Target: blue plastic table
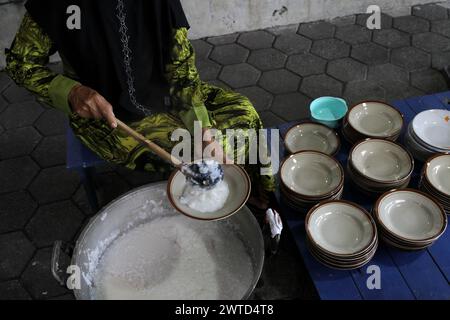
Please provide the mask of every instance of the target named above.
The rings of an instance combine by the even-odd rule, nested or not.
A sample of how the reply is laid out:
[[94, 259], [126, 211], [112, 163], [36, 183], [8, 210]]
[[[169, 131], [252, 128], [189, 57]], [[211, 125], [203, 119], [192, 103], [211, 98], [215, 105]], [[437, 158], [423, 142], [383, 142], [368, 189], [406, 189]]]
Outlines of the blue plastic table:
[[[450, 229], [429, 249], [418, 252], [406, 252], [388, 246], [381, 242], [378, 250], [373, 260], [367, 265], [361, 269], [349, 271], [340, 271], [328, 268], [315, 260], [310, 254], [306, 246], [304, 223], [305, 214], [297, 212], [284, 205], [281, 197], [280, 205], [287, 227], [291, 232], [305, 264], [321, 299], [328, 300], [348, 300], [425, 299], [441, 299], [450, 300]], [[406, 123], [410, 122], [416, 114], [428, 109], [450, 109], [450, 91], [444, 93], [398, 101], [391, 103], [403, 113]], [[356, 202], [370, 211], [374, 201], [362, 194], [347, 181], [345, 186], [344, 199]], [[381, 273], [381, 289], [368, 290], [367, 283], [370, 274], [367, 273], [367, 268], [373, 265], [379, 266]], [[343, 146], [337, 157], [340, 162], [346, 167], [349, 146], [343, 139]], [[416, 188], [423, 164], [416, 161], [414, 174], [410, 187]], [[278, 127], [282, 136], [286, 133], [287, 129], [296, 123], [287, 123]], [[285, 151], [281, 149], [281, 156], [286, 157]]]

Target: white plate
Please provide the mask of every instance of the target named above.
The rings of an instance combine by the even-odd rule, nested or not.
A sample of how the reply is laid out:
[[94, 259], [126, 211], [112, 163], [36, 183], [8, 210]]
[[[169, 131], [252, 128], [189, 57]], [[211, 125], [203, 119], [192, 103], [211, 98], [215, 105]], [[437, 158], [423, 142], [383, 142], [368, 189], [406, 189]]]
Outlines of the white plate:
[[367, 136], [372, 137], [383, 138], [390, 137], [399, 133], [403, 126], [403, 117], [399, 111], [387, 104], [379, 102], [364, 102], [357, 105], [351, 109], [348, 115], [348, 122], [355, 130]]
[[376, 210], [377, 220], [382, 224], [384, 229], [388, 230], [392, 234], [401, 239], [412, 241], [425, 241], [439, 237], [445, 229], [447, 223], [445, 214], [437, 204], [427, 196], [417, 191], [409, 190], [401, 190], [388, 193], [384, 195], [377, 201]]
[[393, 182], [404, 179], [410, 175], [413, 169], [413, 160], [409, 153], [401, 146], [390, 141], [374, 139], [369, 139], [360, 143], [354, 147], [351, 153], [350, 158], [351, 163], [358, 173], [372, 180], [384, 183]]
[[301, 151], [317, 151], [332, 155], [338, 151], [340, 144], [339, 139], [335, 131], [321, 124], [309, 123], [304, 123], [292, 127], [287, 133], [284, 140], [286, 147], [290, 153], [295, 153]]
[[374, 223], [370, 216], [363, 211], [356, 205], [342, 201], [332, 201], [318, 206], [312, 209], [308, 214], [306, 221], [307, 232], [309, 236], [319, 248], [331, 254], [346, 255], [353, 255], [366, 249], [375, 240], [376, 228]]
[[450, 155], [440, 155], [433, 158], [427, 163], [425, 173], [426, 178], [432, 186], [439, 191], [450, 197]]
[[415, 134], [422, 140], [426, 143], [434, 147], [444, 149], [448, 149], [450, 152], [450, 111], [446, 110], [429, 110], [421, 113], [416, 116], [413, 121], [413, 129]]
[[287, 188], [300, 195], [310, 197], [317, 197], [329, 194], [336, 190], [343, 183], [344, 173], [340, 164], [334, 159], [322, 153], [310, 151], [306, 151], [292, 155], [286, 159], [281, 168], [281, 172], [280, 176], [283, 183]]
[[224, 173], [224, 180], [228, 185], [230, 193], [224, 207], [221, 209], [214, 212], [206, 213], [194, 210], [180, 202], [180, 198], [183, 194], [187, 182], [185, 177], [179, 170], [175, 171], [169, 179], [167, 189], [168, 187], [167, 193], [171, 204], [181, 213], [192, 218], [202, 220], [218, 220], [227, 218], [236, 213], [245, 205], [250, 195], [251, 188], [250, 179], [247, 173], [240, 166], [234, 165], [223, 165]]

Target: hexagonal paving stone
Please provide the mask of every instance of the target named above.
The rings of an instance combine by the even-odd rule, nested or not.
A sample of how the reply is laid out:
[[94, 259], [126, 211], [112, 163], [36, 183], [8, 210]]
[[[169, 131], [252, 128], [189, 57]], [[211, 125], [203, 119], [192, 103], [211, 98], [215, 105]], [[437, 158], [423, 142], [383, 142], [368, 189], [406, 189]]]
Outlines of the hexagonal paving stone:
[[39, 165], [44, 168], [54, 166], [61, 165], [65, 164], [66, 160], [66, 136], [64, 135], [45, 137], [33, 152], [32, 156]]
[[316, 74], [320, 74], [325, 72], [325, 69], [327, 64], [326, 60], [312, 54], [307, 53], [303, 54], [290, 56], [286, 65], [286, 68], [304, 77]]
[[[392, 27], [392, 22], [393, 18], [390, 16], [384, 13], [382, 13], [381, 16], [381, 29], [387, 29]], [[356, 24], [360, 25], [364, 27], [367, 27], [367, 22], [368, 18], [373, 14], [369, 14], [363, 13], [365, 14], [358, 14], [356, 18]]]
[[335, 31], [336, 27], [332, 24], [328, 22], [322, 21], [317, 21], [319, 22], [314, 22], [301, 24], [299, 28], [298, 33], [307, 37], [314, 40], [318, 40], [322, 39], [333, 38]]
[[9, 104], [9, 102], [7, 102], [0, 94], [0, 113], [1, 113], [6, 109]]
[[71, 241], [80, 228], [83, 221], [84, 217], [78, 208], [75, 207], [71, 201], [64, 201], [40, 207], [27, 225], [25, 230], [37, 247], [43, 247], [52, 245], [56, 240]]
[[0, 233], [3, 233], [15, 231], [22, 229], [25, 225], [34, 212], [37, 207], [37, 204], [26, 191], [20, 191], [18, 192], [0, 195]]
[[196, 59], [207, 59], [209, 55], [213, 48], [213, 46], [205, 41], [205, 40], [200, 39], [198, 40], [192, 40], [191, 43], [194, 48]]
[[326, 75], [313, 75], [303, 79], [300, 91], [312, 98], [316, 98], [322, 96], [342, 96], [343, 85], [342, 83]]
[[206, 60], [197, 60], [196, 62], [196, 66], [199, 73], [200, 77], [203, 81], [207, 81], [211, 80], [216, 79], [221, 69], [220, 65], [208, 59]]
[[275, 39], [275, 36], [263, 30], [256, 31], [248, 32], [241, 34], [238, 40], [238, 43], [252, 50], [258, 49], [269, 48], [271, 47]]
[[51, 266], [52, 248], [39, 249], [28, 265], [21, 278], [23, 285], [32, 296], [35, 299], [45, 299], [69, 293], [69, 290], [61, 286], [53, 277], [51, 270]]
[[271, 110], [273, 113], [286, 121], [292, 121], [297, 120], [304, 119], [309, 117], [309, 106], [311, 99], [304, 95], [300, 93], [290, 93], [276, 96], [273, 103]]
[[244, 88], [237, 90], [240, 93], [245, 96], [249, 98], [249, 99], [252, 103], [257, 111], [264, 111], [270, 109], [273, 100], [273, 96], [271, 94], [257, 86], [253, 86], [253, 87]]
[[383, 64], [389, 62], [389, 53], [388, 49], [373, 43], [365, 44], [354, 46], [352, 51], [351, 56], [357, 60], [369, 65]]
[[27, 239], [23, 233], [20, 232], [17, 232], [0, 235], [0, 281], [16, 278], [21, 274], [33, 254], [35, 249], [31, 242]]
[[95, 176], [95, 181], [97, 188], [97, 192], [99, 204], [103, 206], [120, 196], [129, 191], [130, 187], [128, 183], [116, 172], [111, 173], [103, 174]]
[[66, 115], [62, 112], [56, 109], [52, 109], [46, 110], [39, 118], [35, 123], [35, 127], [43, 136], [60, 135], [65, 134], [68, 126], [68, 119]]
[[312, 53], [329, 60], [332, 60], [341, 58], [348, 57], [350, 52], [350, 46], [342, 40], [334, 39], [327, 39], [323, 40], [314, 41], [311, 51]]
[[421, 17], [427, 19], [431, 21], [438, 20], [447, 19], [448, 16], [447, 9], [441, 6], [434, 4], [426, 4], [424, 5], [419, 5], [412, 8], [412, 15]]
[[344, 98], [348, 101], [350, 105], [352, 105], [361, 101], [368, 100], [385, 100], [386, 94], [385, 89], [376, 82], [370, 81], [364, 80], [366, 81], [354, 81], [347, 83], [344, 93]]
[[359, 80], [364, 80], [366, 76], [367, 72], [367, 67], [363, 64], [351, 58], [342, 58], [344, 59], [334, 60], [329, 63], [327, 69], [327, 73], [335, 78], [345, 82]]
[[430, 69], [421, 70], [415, 71], [411, 73], [411, 85], [429, 94], [437, 92], [441, 92], [448, 89], [447, 84], [442, 74], [436, 70]]
[[431, 64], [431, 56], [423, 51], [413, 47], [406, 47], [404, 48], [394, 49], [391, 54], [391, 62], [394, 64], [406, 69], [410, 71], [429, 67]]
[[264, 128], [271, 128], [276, 127], [284, 123], [285, 123], [286, 120], [284, 120], [275, 115], [273, 112], [269, 111], [264, 111], [259, 113], [261, 119], [263, 123]]
[[216, 45], [221, 45], [230, 44], [236, 42], [237, 39], [239, 35], [238, 33], [232, 33], [234, 34], [230, 34], [219, 36], [211, 37], [207, 38], [207, 41], [212, 44], [218, 46]]
[[18, 103], [28, 101], [33, 101], [34, 99], [33, 95], [27, 90], [14, 84], [12, 84], [7, 88], [3, 91], [3, 95], [9, 103]]
[[375, 30], [373, 37], [373, 42], [377, 43], [383, 46], [390, 48], [396, 48], [408, 46], [410, 45], [410, 35], [404, 32], [398, 30], [392, 29], [383, 29], [379, 30]]
[[433, 21], [432, 24], [431, 31], [435, 33], [438, 33], [447, 37], [450, 38], [450, 20], [441, 20], [439, 21]]
[[419, 48], [428, 52], [442, 52], [450, 50], [450, 39], [435, 33], [429, 32], [425, 33], [417, 34], [413, 36], [412, 42], [415, 47]]
[[278, 36], [274, 43], [274, 47], [289, 55], [295, 54], [304, 53], [309, 51], [311, 47], [312, 41], [304, 37], [294, 33], [286, 33]]
[[85, 189], [83, 185], [80, 185], [79, 187], [72, 197], [72, 200], [76, 205], [82, 212], [84, 214], [87, 216], [91, 216], [91, 215], [95, 214], [90, 205], [87, 197]]
[[304, 77], [311, 75], [324, 73], [326, 68], [327, 61], [321, 58], [311, 54], [304, 54], [300, 55], [294, 55], [289, 57], [287, 63], [286, 68]]
[[422, 96], [426, 94], [422, 91], [407, 84], [409, 83], [392, 81], [382, 86], [386, 92], [386, 101], [392, 101], [405, 99], [413, 97]]
[[368, 79], [381, 84], [385, 84], [395, 82], [403, 82], [408, 83], [409, 79], [409, 73], [404, 69], [389, 63], [388, 64], [373, 66], [369, 67]]
[[371, 41], [372, 31], [364, 27], [357, 25], [345, 25], [337, 28], [336, 34], [336, 38], [344, 41], [351, 44], [359, 44]]
[[264, 73], [262, 75], [259, 83], [261, 87], [272, 93], [278, 94], [296, 91], [298, 89], [300, 81], [300, 77], [286, 70], [282, 69], [282, 70], [269, 71]]
[[210, 59], [223, 65], [237, 64], [246, 61], [249, 54], [249, 50], [237, 44], [230, 44], [228, 45], [216, 46], [213, 50], [210, 55]]
[[68, 199], [74, 194], [79, 184], [79, 178], [76, 172], [66, 169], [65, 166], [60, 166], [42, 170], [29, 187], [29, 191], [39, 203], [46, 203]]
[[228, 85], [223, 82], [219, 80], [211, 80], [207, 82], [209, 83], [209, 84], [217, 87], [229, 90], [231, 88]]
[[10, 104], [7, 108], [2, 114], [0, 118], [0, 123], [7, 129], [23, 127], [31, 125], [35, 122], [44, 110], [41, 105], [33, 101], [27, 101], [29, 102]]
[[264, 49], [252, 51], [248, 60], [248, 62], [260, 70], [265, 71], [283, 68], [287, 59], [286, 55], [275, 49], [270, 48], [268, 49]]
[[7, 72], [0, 71], [0, 93], [4, 91], [7, 87], [11, 85], [12, 81], [10, 77], [5, 73]]
[[446, 51], [448, 52], [441, 52], [433, 53], [432, 56], [432, 67], [436, 69], [441, 70], [442, 69], [450, 64], [450, 51]]
[[13, 281], [9, 281], [2, 283], [0, 283], [0, 300], [12, 300], [10, 301], [16, 300], [14, 301], [21, 300], [30, 300], [31, 298], [24, 288], [22, 286], [18, 280], [11, 280]]
[[346, 16], [334, 18], [331, 21], [332, 24], [339, 27], [339, 26], [354, 25], [356, 22], [356, 15], [350, 15]]
[[265, 29], [268, 33], [269, 32], [274, 35], [277, 36], [284, 34], [291, 33], [295, 33], [297, 32], [299, 28], [299, 24], [297, 23], [298, 24], [293, 24], [276, 26]]
[[21, 128], [8, 130], [0, 136], [0, 159], [8, 159], [27, 155], [32, 152], [37, 145], [41, 139], [41, 135], [32, 127]]
[[417, 33], [428, 32], [430, 27], [430, 22], [422, 18], [414, 16], [401, 16], [403, 17], [398, 17], [394, 18], [393, 25], [395, 28], [405, 32], [412, 33]]
[[227, 84], [234, 88], [239, 88], [244, 87], [251, 86], [256, 84], [259, 78], [261, 73], [255, 68], [248, 64], [244, 63], [242, 64], [229, 66], [225, 66], [220, 74], [219, 79], [223, 81]]
[[30, 182], [38, 172], [39, 168], [37, 164], [32, 160], [28, 157], [22, 157], [24, 158], [19, 158], [1, 161], [0, 162], [0, 177], [2, 177], [2, 182], [0, 185], [0, 193], [4, 193], [16, 191], [26, 188]]

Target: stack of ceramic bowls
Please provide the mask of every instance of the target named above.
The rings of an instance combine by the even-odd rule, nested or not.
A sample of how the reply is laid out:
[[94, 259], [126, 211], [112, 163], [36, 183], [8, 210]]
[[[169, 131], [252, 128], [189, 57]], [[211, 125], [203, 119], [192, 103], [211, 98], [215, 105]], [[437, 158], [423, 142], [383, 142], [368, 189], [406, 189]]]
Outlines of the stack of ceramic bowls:
[[405, 250], [421, 250], [430, 246], [445, 232], [447, 225], [447, 217], [442, 207], [434, 199], [419, 191], [410, 189], [391, 191], [381, 196], [376, 203], [373, 210], [373, 215], [378, 227], [380, 233], [380, 237], [388, 244], [397, 248]]
[[344, 120], [342, 132], [344, 137], [349, 143], [354, 144], [367, 138], [376, 138], [396, 141], [400, 136], [404, 123], [402, 114], [398, 110], [391, 106], [381, 102], [369, 101], [367, 102], [363, 102], [352, 107]]
[[292, 154], [302, 151], [318, 151], [332, 156], [338, 152], [340, 147], [340, 140], [338, 135], [335, 131], [324, 125], [311, 122], [306, 122], [294, 126], [288, 130], [284, 138], [286, 149]]
[[438, 154], [429, 159], [423, 169], [421, 178], [420, 187], [421, 190], [435, 198], [444, 208], [447, 214], [450, 214], [450, 154]]
[[424, 162], [436, 153], [450, 153], [450, 111], [446, 110], [429, 110], [418, 114], [410, 124], [406, 133], [404, 141], [405, 145], [411, 152], [417, 160]]
[[329, 267], [337, 269], [354, 269], [362, 267], [370, 261], [374, 256], [378, 246], [378, 239], [377, 230], [375, 222], [369, 213], [357, 205], [346, 201], [328, 201], [320, 204], [311, 209], [306, 217], [305, 224], [308, 248], [313, 256], [320, 262]]
[[290, 156], [282, 163], [280, 174], [280, 190], [284, 197], [285, 203], [294, 209], [305, 212], [318, 203], [324, 201], [334, 199], [340, 199], [343, 193], [344, 183], [344, 170], [338, 161], [327, 155], [319, 152], [311, 151], [303, 151]]
[[381, 194], [389, 190], [406, 188], [409, 184], [414, 167], [414, 160], [407, 150], [395, 142], [379, 139], [367, 139], [354, 146], [351, 151], [349, 156], [347, 169], [349, 176], [355, 184], [363, 190], [371, 194]]

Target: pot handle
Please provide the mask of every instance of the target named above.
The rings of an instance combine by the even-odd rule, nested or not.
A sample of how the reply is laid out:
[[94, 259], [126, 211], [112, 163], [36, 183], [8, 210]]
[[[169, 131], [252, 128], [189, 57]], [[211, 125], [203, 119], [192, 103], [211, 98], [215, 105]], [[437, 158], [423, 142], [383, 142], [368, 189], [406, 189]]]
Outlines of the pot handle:
[[74, 248], [73, 244], [67, 243], [59, 240], [55, 242], [53, 248], [51, 262], [51, 271], [53, 276], [60, 285], [65, 287], [69, 274], [66, 273], [68, 267], [69, 267]]

